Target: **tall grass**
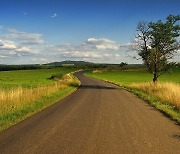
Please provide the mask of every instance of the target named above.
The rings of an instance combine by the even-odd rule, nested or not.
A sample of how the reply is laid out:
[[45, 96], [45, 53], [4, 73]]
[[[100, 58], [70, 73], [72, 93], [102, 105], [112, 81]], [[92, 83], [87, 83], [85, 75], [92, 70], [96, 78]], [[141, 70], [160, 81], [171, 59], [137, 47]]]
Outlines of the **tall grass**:
[[74, 80], [73, 76], [69, 75], [65, 75], [63, 79], [50, 85], [45, 85], [33, 88], [26, 88], [19, 86], [18, 88], [9, 90], [0, 90], [0, 115], [3, 115], [10, 112], [17, 111], [17, 110], [26, 106], [30, 105], [36, 101], [41, 99], [44, 97], [52, 95], [52, 94], [62, 90], [67, 87], [71, 84], [73, 84]]
[[150, 83], [134, 83], [129, 85], [128, 87], [136, 89], [141, 90], [144, 92], [157, 97], [164, 102], [167, 102], [175, 106], [180, 109], [180, 84], [173, 83], [167, 82], [160, 82], [156, 84]]

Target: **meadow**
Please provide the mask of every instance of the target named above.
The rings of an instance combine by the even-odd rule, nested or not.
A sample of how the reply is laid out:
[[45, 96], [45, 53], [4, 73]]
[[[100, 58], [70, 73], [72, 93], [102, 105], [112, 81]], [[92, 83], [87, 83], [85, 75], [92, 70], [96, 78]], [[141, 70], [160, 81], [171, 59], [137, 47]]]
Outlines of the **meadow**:
[[180, 68], [175, 68], [171, 74], [166, 73], [158, 78], [158, 82], [157, 84], [153, 84], [152, 80], [153, 76], [144, 70], [135, 69], [131, 70], [132, 69], [122, 70], [109, 71], [105, 70], [94, 70], [93, 72], [85, 73], [89, 76], [103, 80], [111, 82], [123, 87], [128, 90], [136, 94], [141, 98], [145, 100], [150, 104], [158, 109], [173, 119], [180, 122]]
[[74, 71], [78, 69], [72, 68], [53, 68], [51, 69], [45, 69], [29, 70], [25, 70], [7, 71], [0, 71], [0, 89], [7, 90], [19, 87], [20, 86], [24, 88], [29, 88], [36, 87], [44, 85], [50, 85], [54, 83], [54, 82], [55, 81], [47, 79], [49, 78], [53, 75], [59, 74], [63, 74], [63, 75]]
[[14, 71], [4, 71], [0, 72], [0, 131], [1, 131], [34, 114], [49, 106], [68, 95], [77, 89], [79, 83], [78, 79], [73, 76], [71, 73], [78, 69], [70, 68], [53, 68], [51, 69], [28, 70]]
[[[153, 75], [144, 70], [135, 70], [127, 69], [127, 70], [120, 71], [122, 70], [116, 71], [103, 71], [99, 73], [87, 73], [87, 74], [100, 79], [106, 80], [110, 80], [117, 83], [117, 84], [124, 85], [124, 86], [133, 83], [151, 82], [153, 77]], [[180, 83], [180, 68], [176, 68], [171, 74], [166, 73], [159, 77], [158, 80], [161, 82], [167, 82]]]

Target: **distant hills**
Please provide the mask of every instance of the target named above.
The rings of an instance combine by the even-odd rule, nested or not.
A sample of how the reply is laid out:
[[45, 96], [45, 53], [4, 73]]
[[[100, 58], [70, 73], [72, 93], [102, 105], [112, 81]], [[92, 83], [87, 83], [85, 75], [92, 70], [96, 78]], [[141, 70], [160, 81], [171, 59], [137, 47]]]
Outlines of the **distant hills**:
[[76, 61], [66, 60], [68, 61], [55, 62], [44, 64], [45, 65], [52, 66], [56, 66], [69, 65], [90, 65], [94, 64], [94, 63], [82, 61]]

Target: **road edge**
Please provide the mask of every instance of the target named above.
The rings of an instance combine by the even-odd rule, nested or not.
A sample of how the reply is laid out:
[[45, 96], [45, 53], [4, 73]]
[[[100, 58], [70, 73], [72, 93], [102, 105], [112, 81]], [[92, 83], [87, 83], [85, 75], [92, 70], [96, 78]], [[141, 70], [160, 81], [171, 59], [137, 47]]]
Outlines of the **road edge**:
[[[67, 86], [67, 87], [60, 91], [56, 92], [55, 93], [51, 95], [46, 97], [46, 95], [43, 99], [35, 101], [32, 105], [30, 105], [25, 108], [20, 109], [12, 113], [7, 113], [6, 115], [0, 116], [0, 133], [1, 133], [6, 130], [23, 121], [35, 115], [53, 105], [57, 103], [58, 103], [73, 93], [78, 90], [78, 88], [80, 85], [80, 80], [73, 74], [79, 71], [75, 71], [75, 72], [68, 73], [73, 76], [73, 81], [75, 81], [78, 83], [73, 83]], [[3, 121], [4, 116], [7, 116], [8, 118], [8, 120], [7, 121]], [[2, 123], [5, 122], [5, 124]], [[21, 113], [22, 115], [19, 114]]]
[[[146, 93], [140, 90], [134, 89], [121, 85], [120, 85], [109, 80], [105, 80], [97, 78], [93, 76], [87, 75], [85, 72], [84, 75], [92, 78], [107, 82], [108, 83], [110, 83], [119, 87], [135, 95], [146, 103], [153, 107], [159, 112], [160, 112], [168, 118], [175, 122], [176, 124], [180, 126], [180, 119], [173, 116], [174, 112], [177, 113], [179, 113], [179, 111], [176, 111], [172, 105], [168, 104], [167, 104], [164, 102], [163, 102], [156, 97], [152, 97]], [[168, 107], [168, 112], [167, 110]]]

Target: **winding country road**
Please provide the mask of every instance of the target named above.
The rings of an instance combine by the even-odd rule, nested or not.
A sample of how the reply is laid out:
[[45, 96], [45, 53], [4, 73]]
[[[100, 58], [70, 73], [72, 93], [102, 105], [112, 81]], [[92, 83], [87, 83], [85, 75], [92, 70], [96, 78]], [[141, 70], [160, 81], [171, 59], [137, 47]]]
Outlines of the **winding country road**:
[[52, 154], [56, 153], [61, 154], [139, 154], [137, 153], [144, 154], [148, 153], [157, 154], [176, 154], [180, 153], [180, 130], [178, 125], [174, 122], [163, 116], [163, 114], [151, 107], [146, 103], [139, 99], [134, 95], [111, 84], [88, 77], [85, 77], [81, 72], [76, 74], [76, 75], [80, 80], [82, 84], [78, 90], [63, 100], [39, 113], [33, 116], [5, 131], [0, 134], [0, 153], [5, 154], [14, 154], [18, 153], [35, 154], [41, 154], [45, 153]]

